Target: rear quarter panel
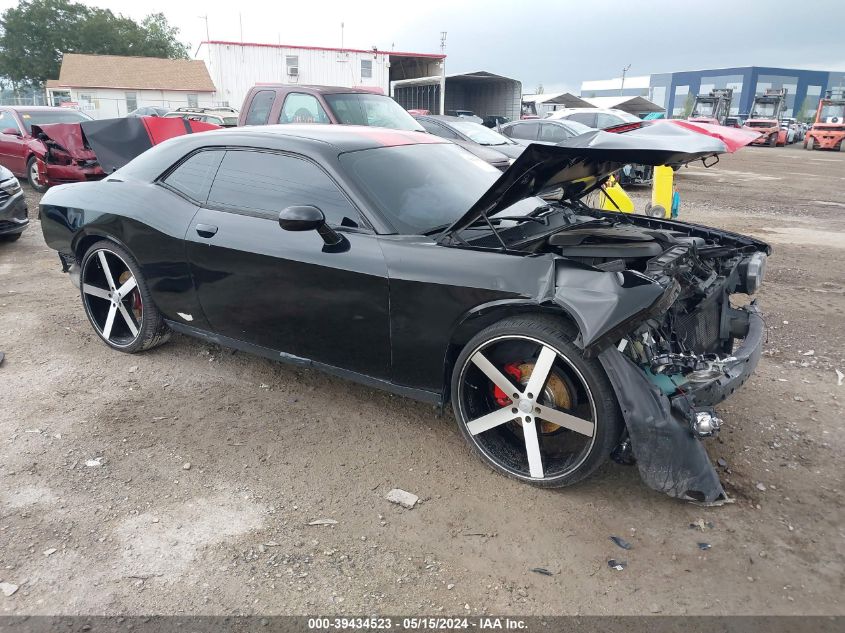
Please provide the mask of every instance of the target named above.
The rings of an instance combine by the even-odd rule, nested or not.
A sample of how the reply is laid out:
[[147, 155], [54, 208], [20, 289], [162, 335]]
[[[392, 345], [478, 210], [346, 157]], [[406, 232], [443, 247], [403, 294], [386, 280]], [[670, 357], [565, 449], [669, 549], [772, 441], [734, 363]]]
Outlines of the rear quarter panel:
[[198, 209], [194, 204], [156, 184], [133, 181], [104, 180], [99, 182], [62, 185], [47, 192], [41, 201], [42, 229], [47, 245], [65, 254], [72, 254], [80, 261], [86, 250], [99, 239], [108, 239], [125, 247], [136, 259], [149, 286], [156, 305], [165, 318], [173, 319], [178, 311], [193, 315], [196, 327], [204, 327], [204, 318], [196, 298], [187, 262], [184, 238], [191, 221]]

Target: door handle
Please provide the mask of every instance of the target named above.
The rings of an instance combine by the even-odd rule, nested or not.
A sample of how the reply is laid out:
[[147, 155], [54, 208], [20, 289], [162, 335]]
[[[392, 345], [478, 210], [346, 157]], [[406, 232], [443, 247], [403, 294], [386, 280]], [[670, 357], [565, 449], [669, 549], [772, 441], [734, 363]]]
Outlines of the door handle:
[[206, 238], [210, 238], [214, 236], [218, 231], [218, 227], [213, 225], [199, 223], [195, 226], [197, 234], [201, 237]]

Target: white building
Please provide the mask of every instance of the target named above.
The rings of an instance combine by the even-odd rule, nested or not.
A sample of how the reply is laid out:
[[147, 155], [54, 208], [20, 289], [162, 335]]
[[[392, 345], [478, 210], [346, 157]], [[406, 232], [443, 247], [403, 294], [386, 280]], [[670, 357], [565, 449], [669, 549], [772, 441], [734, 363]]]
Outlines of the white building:
[[589, 98], [605, 96], [636, 96], [649, 97], [650, 82], [651, 76], [646, 74], [645, 76], [629, 76], [624, 78], [620, 77], [606, 80], [599, 80], [583, 81], [581, 85], [580, 94], [582, 98]]
[[47, 81], [46, 88], [48, 105], [74, 105], [97, 119], [120, 117], [139, 107], [156, 106], [171, 109], [185, 106], [204, 107], [216, 105], [215, 86], [204, 63], [198, 60], [167, 59], [123, 56], [89, 55], [67, 53], [63, 57], [59, 78]]
[[216, 101], [239, 109], [249, 89], [259, 83], [273, 83], [354, 87], [366, 87], [390, 95], [391, 82], [410, 79], [435, 77], [445, 82], [444, 65], [445, 55], [357, 49], [233, 42], [229, 41], [209, 41], [201, 43], [195, 56], [206, 63], [217, 89]]

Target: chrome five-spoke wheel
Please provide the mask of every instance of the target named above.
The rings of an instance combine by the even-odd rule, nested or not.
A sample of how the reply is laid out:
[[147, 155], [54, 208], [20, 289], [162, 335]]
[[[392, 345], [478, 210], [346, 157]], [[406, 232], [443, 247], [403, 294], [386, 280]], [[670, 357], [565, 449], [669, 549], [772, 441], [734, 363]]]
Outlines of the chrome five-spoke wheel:
[[82, 259], [80, 277], [81, 299], [90, 322], [101, 339], [113, 348], [130, 353], [150, 348], [166, 340], [169, 330], [152, 301], [137, 264], [132, 256], [123, 247], [108, 241], [101, 241], [90, 247]]
[[462, 432], [483, 459], [496, 469], [514, 477], [547, 486], [564, 486], [584, 478], [606, 459], [612, 443], [619, 435], [619, 418], [612, 391], [598, 364], [584, 359], [570, 341], [546, 321], [525, 319], [512, 326], [507, 321], [494, 325], [488, 337], [484, 331], [470, 343], [459, 358], [453, 385], [454, 406]]
[[129, 267], [120, 256], [104, 247], [96, 251], [94, 256], [88, 258], [81, 276], [83, 301], [90, 319], [99, 334], [112, 345], [122, 347], [130, 345], [138, 336], [143, 317], [143, 304], [136, 280]]

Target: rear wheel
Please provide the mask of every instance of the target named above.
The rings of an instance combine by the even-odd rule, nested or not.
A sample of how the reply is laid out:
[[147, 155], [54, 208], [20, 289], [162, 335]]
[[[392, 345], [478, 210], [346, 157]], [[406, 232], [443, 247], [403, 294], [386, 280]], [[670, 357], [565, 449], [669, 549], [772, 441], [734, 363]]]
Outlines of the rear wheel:
[[132, 353], [152, 348], [166, 341], [169, 337], [169, 330], [153, 302], [147, 285], [135, 260], [126, 250], [110, 241], [102, 240], [91, 246], [82, 258], [80, 277], [80, 289], [82, 302], [91, 325], [103, 341], [112, 348], [123, 352]]
[[777, 144], [777, 134], [772, 134], [769, 139], [768, 144], [771, 147], [775, 147]]
[[49, 187], [49, 185], [44, 181], [39, 173], [38, 166], [38, 162], [36, 156], [31, 156], [27, 162], [27, 174], [29, 183], [32, 188], [38, 192], [42, 193], [46, 192]]
[[604, 462], [620, 436], [622, 423], [615, 396], [599, 361], [585, 358], [573, 343], [574, 335], [561, 320], [538, 316], [505, 319], [483, 330], [468, 343], [457, 359], [452, 378], [453, 407], [462, 434], [481, 459], [500, 473], [543, 487], [562, 487], [584, 480]]

